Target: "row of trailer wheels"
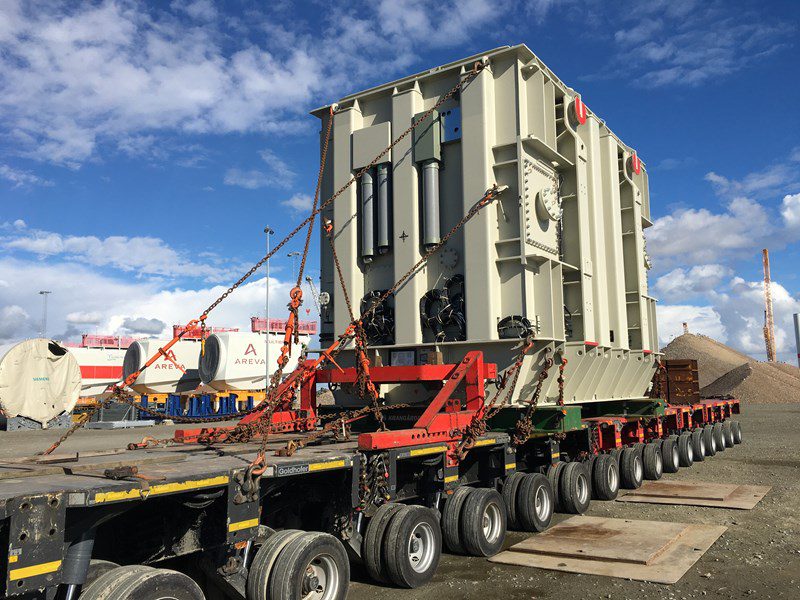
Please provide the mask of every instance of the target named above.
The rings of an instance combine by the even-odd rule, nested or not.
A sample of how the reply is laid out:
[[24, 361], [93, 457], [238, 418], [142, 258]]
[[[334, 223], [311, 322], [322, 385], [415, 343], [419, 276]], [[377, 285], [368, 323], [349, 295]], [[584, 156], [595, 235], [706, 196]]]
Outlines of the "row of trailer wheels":
[[[507, 529], [540, 532], [549, 528], [554, 512], [581, 514], [587, 510], [591, 499], [614, 500], [620, 488], [637, 489], [645, 479], [656, 480], [740, 443], [742, 439], [741, 425], [735, 421], [722, 421], [674, 434], [664, 438], [595, 455], [583, 461], [558, 462], [543, 473], [514, 472], [505, 479], [500, 492], [492, 488], [458, 487], [448, 498], [441, 513], [425, 506], [388, 503], [381, 506], [369, 521], [363, 538], [362, 559], [367, 572], [374, 580], [404, 588], [415, 588], [428, 582], [436, 572], [443, 548], [458, 554], [488, 557], [501, 551]], [[283, 530], [271, 534], [258, 549], [248, 569], [246, 593], [247, 600], [344, 600], [350, 580], [350, 565], [343, 543], [329, 533]], [[122, 567], [103, 561], [92, 561], [89, 579], [80, 596], [80, 600], [161, 600], [204, 600], [204, 594], [192, 579], [179, 572], [139, 565]]]

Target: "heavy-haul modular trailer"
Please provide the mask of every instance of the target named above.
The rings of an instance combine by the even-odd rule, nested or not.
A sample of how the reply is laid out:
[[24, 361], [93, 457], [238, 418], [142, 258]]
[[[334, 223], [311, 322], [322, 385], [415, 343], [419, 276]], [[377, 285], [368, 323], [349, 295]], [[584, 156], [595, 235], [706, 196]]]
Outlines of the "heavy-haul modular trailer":
[[[278, 455], [292, 435], [274, 435], [266, 446], [267, 464], [252, 467], [258, 448], [254, 443], [212, 447], [181, 443], [152, 449], [147, 442], [125, 453], [87, 453], [0, 463], [0, 540], [9, 552], [0, 566], [3, 597], [107, 599], [203, 598], [197, 580], [210, 599], [227, 597], [248, 599], [345, 598], [349, 584], [350, 560], [361, 561], [374, 579], [406, 587], [421, 586], [434, 575], [442, 550], [487, 557], [501, 550], [506, 529], [538, 531], [548, 528], [553, 511], [580, 513], [588, 508], [590, 498], [613, 499], [620, 487], [638, 488], [644, 478], [656, 479], [741, 441], [741, 427], [730, 417], [739, 411], [738, 401], [719, 399], [688, 406], [670, 406], [660, 401], [619, 403], [616, 412], [576, 419], [578, 406], [536, 411], [534, 432], [525, 444], [514, 444], [508, 434], [494, 430], [478, 438], [464, 459], [454, 462], [449, 444], [434, 442], [370, 451], [353, 439], [320, 441], [289, 456]], [[175, 440], [196, 439], [201, 430], [178, 432]], [[389, 424], [406, 418], [399, 412], [386, 417]], [[369, 423], [355, 422], [351, 427], [369, 430]], [[507, 429], [501, 413], [494, 427]]]
[[[370, 168], [322, 213], [333, 225], [333, 237], [345, 287], [357, 310], [365, 311], [453, 227], [494, 184], [508, 188], [467, 223], [366, 321], [371, 347], [384, 365], [420, 364], [420, 356], [440, 355], [446, 364], [460, 361], [467, 351], [479, 350], [503, 372], [515, 361], [514, 345], [528, 334], [536, 339], [535, 348], [524, 358], [523, 377], [511, 400], [525, 404], [548, 355], [566, 358], [563, 396], [554, 377], [546, 382], [540, 404], [574, 403], [643, 398], [656, 367], [657, 337], [654, 299], [648, 295], [647, 272], [650, 266], [643, 231], [651, 225], [647, 166], [586, 104], [524, 45], [499, 48], [342, 98], [334, 105], [313, 111], [322, 120], [322, 139], [333, 118], [322, 182], [322, 198], [331, 197], [460, 81], [469, 80]], [[321, 288], [332, 298], [322, 311], [321, 340], [334, 340], [352, 320], [325, 232], [321, 244]], [[382, 389], [388, 402], [408, 402], [409, 384]], [[343, 404], [360, 402], [345, 390], [337, 390], [336, 401]]]
[[[333, 300], [323, 308], [323, 342], [353, 328], [333, 267], [333, 252], [338, 252], [344, 285], [366, 318], [371, 366], [356, 368], [352, 348], [339, 352], [328, 369], [308, 361], [277, 388], [277, 399], [293, 381], [301, 384], [299, 409], [287, 401], [267, 412], [274, 433], [260, 454], [258, 442], [205, 445], [210, 437], [223, 438], [230, 429], [179, 431], [171, 448], [142, 447], [111, 457], [85, 455], [64, 464], [47, 458], [0, 467], [0, 536], [9, 550], [0, 575], [6, 597], [107, 599], [203, 597], [194, 581], [171, 568], [187, 569], [215, 593], [248, 599], [345, 598], [349, 581], [349, 559], [362, 561], [371, 577], [403, 587], [420, 586], [434, 575], [442, 549], [485, 557], [500, 550], [507, 527], [538, 532], [548, 527], [553, 510], [584, 513], [591, 497], [613, 499], [620, 484], [633, 488], [742, 440], [736, 400], [713, 400], [680, 407], [650, 396], [650, 382], [657, 366], [654, 302], [648, 295], [642, 228], [650, 224], [645, 165], [524, 46], [502, 48], [348, 97], [319, 115], [332, 117], [331, 157], [323, 172], [324, 198], [358, 172], [463, 78], [469, 81], [442, 103], [431, 121], [395, 143], [388, 157], [325, 208], [333, 245], [323, 242], [322, 284]], [[430, 249], [440, 250], [377, 310], [368, 309]], [[442, 249], [437, 245], [481, 197], [487, 201]], [[316, 407], [316, 384], [333, 385], [337, 406]], [[382, 398], [371, 402], [354, 393], [366, 375]], [[495, 405], [487, 397], [487, 383], [512, 394]], [[373, 412], [343, 410], [366, 402]], [[259, 419], [255, 412], [242, 418], [245, 425]], [[288, 441], [304, 433], [307, 439], [299, 445]]]

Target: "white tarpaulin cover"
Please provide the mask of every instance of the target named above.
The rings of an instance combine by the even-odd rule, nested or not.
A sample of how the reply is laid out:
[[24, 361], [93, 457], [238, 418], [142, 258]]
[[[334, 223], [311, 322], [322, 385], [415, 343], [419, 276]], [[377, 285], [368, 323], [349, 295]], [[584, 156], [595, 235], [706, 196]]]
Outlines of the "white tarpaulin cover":
[[48, 422], [66, 411], [72, 411], [79, 397], [81, 388], [81, 372], [75, 357], [57, 343], [47, 339], [32, 339], [20, 343], [10, 349], [0, 360], [0, 409], [8, 418], [22, 416], [37, 421], [45, 428]]

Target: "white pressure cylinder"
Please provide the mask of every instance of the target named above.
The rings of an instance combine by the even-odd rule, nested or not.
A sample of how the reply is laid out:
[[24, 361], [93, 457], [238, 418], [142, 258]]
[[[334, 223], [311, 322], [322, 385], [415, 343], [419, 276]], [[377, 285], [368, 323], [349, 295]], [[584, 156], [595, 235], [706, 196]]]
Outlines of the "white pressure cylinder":
[[75, 357], [64, 347], [52, 340], [39, 338], [24, 341], [8, 349], [0, 360], [0, 410], [7, 419], [19, 416], [38, 422], [45, 429], [49, 422], [63, 413], [72, 411], [80, 395], [81, 385], [81, 372]]
[[[198, 370], [198, 362], [201, 344], [199, 340], [180, 340], [167, 351], [167, 356], [161, 356], [149, 367], [143, 371], [130, 387], [139, 394], [171, 393], [176, 394], [194, 391], [201, 383]], [[123, 378], [138, 370], [154, 355], [158, 353], [160, 348], [166, 345], [171, 340], [139, 340], [132, 343], [126, 351], [123, 364]]]

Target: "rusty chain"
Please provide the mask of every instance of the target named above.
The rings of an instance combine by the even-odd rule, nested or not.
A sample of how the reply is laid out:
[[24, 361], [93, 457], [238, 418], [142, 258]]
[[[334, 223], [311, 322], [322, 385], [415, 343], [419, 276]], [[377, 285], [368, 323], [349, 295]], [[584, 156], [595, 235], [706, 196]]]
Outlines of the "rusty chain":
[[537, 378], [537, 383], [525, 413], [523, 417], [517, 421], [514, 433], [512, 437], [512, 444], [516, 446], [521, 445], [527, 441], [533, 432], [532, 417], [538, 406], [538, 403], [543, 385], [549, 374], [549, 369], [553, 366], [554, 362], [552, 358], [548, 356], [545, 360], [543, 368]]
[[[262, 258], [258, 261], [234, 283], [205, 309], [198, 320], [202, 331], [206, 330], [205, 322], [209, 314], [261, 268], [265, 263], [282, 249], [295, 235], [308, 225], [307, 244], [310, 239], [314, 221], [319, 214], [331, 204], [352, 185], [360, 179], [363, 174], [373, 167], [421, 123], [430, 116], [445, 102], [475, 79], [485, 66], [483, 62], [477, 61], [465, 76], [396, 138], [367, 165], [361, 169], [346, 182], [326, 200], [313, 208], [310, 214], [292, 230]], [[381, 303], [392, 293], [459, 228], [477, 212], [474, 207], [465, 217], [432, 251], [428, 253], [381, 299]], [[256, 409], [262, 410], [261, 405], [267, 402], [267, 408], [255, 424], [261, 423], [265, 414], [269, 414], [270, 420], [276, 404], [283, 398], [272, 398], [283, 372], [277, 377], [272, 377], [264, 400]], [[98, 406], [85, 418], [75, 424], [44, 453], [50, 454], [75, 432], [84, 425], [99, 408]], [[314, 199], [318, 199], [324, 165], [321, 165]], [[116, 397], [122, 397], [122, 388], [115, 386], [114, 395], [107, 402]], [[224, 419], [216, 418], [193, 420], [188, 422], [212, 422]], [[326, 135], [324, 150], [327, 150], [329, 135]], [[226, 416], [226, 418], [238, 418], [238, 414]], [[150, 412], [145, 407], [137, 406], [145, 412]], [[253, 427], [247, 423], [246, 428], [251, 431]], [[328, 132], [333, 119], [329, 118]], [[306, 262], [307, 249], [302, 263]], [[183, 337], [183, 331], [177, 338]], [[255, 409], [244, 414], [251, 414]]]

